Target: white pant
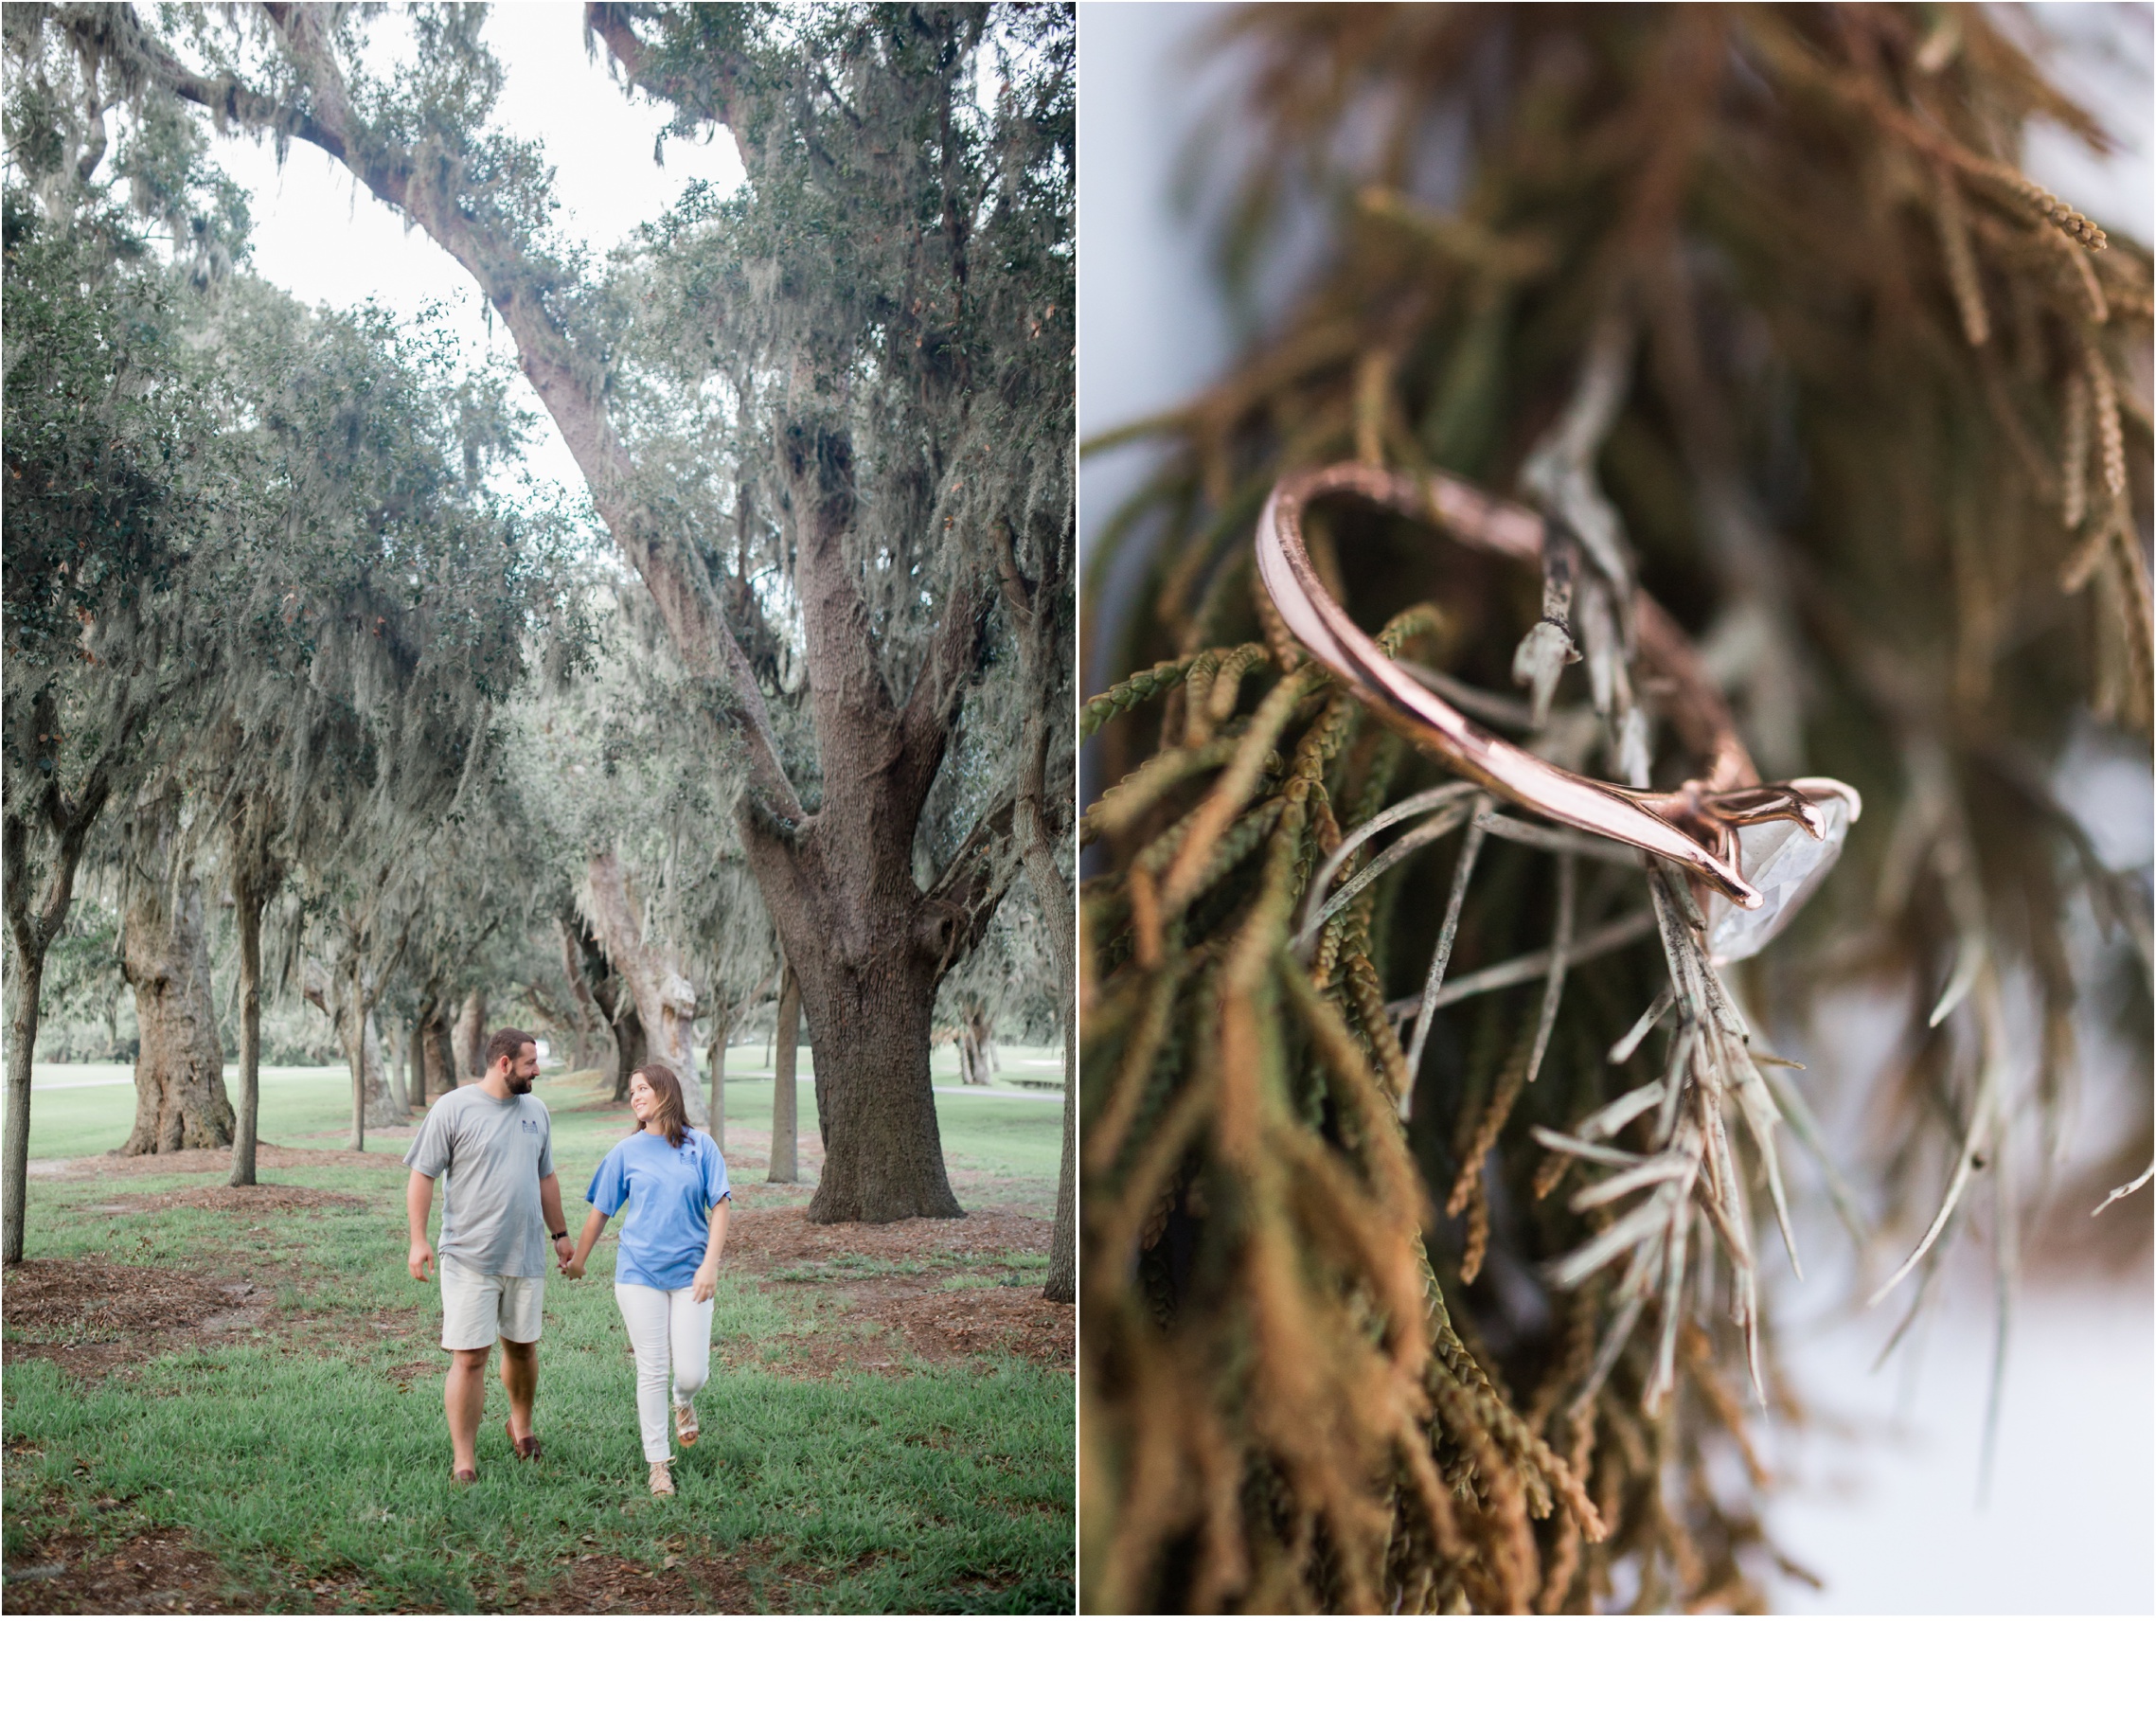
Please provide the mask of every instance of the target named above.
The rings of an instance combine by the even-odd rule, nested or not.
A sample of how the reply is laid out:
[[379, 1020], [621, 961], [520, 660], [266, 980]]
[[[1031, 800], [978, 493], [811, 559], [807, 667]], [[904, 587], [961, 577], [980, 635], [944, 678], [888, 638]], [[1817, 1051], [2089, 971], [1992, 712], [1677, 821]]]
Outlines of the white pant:
[[656, 1462], [669, 1459], [668, 1409], [668, 1375], [671, 1366], [671, 1401], [686, 1404], [705, 1385], [708, 1376], [714, 1300], [694, 1301], [690, 1286], [668, 1291], [616, 1281], [614, 1290], [634, 1350], [637, 1378], [637, 1409], [646, 1461]]

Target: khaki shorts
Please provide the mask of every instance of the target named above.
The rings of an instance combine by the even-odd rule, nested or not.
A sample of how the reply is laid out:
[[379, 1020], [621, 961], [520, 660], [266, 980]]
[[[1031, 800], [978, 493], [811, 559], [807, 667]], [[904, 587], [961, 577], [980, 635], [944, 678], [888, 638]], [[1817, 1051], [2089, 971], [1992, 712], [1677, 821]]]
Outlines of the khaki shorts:
[[541, 1336], [544, 1278], [479, 1274], [444, 1256], [438, 1261], [443, 1308], [442, 1347], [451, 1350], [488, 1348], [499, 1338], [518, 1343], [535, 1343]]

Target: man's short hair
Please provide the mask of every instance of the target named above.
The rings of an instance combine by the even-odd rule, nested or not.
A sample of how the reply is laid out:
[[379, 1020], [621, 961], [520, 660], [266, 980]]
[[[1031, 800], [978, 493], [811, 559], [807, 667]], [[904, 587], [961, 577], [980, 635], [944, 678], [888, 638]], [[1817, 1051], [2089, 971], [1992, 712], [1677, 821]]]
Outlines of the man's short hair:
[[519, 1058], [524, 1046], [536, 1044], [535, 1037], [518, 1029], [505, 1027], [497, 1030], [490, 1037], [485, 1049], [485, 1063], [490, 1070], [495, 1062], [506, 1056], [514, 1064]]

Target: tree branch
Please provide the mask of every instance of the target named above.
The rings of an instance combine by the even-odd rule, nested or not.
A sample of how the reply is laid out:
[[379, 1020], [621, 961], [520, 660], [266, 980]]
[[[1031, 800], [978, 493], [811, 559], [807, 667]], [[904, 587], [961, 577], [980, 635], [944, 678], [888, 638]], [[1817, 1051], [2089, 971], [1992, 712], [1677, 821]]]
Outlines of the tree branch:
[[[780, 761], [767, 706], [747, 657], [722, 620], [713, 592], [637, 497], [636, 473], [613, 423], [592, 365], [579, 357], [543, 302], [548, 273], [510, 236], [470, 212], [461, 194], [470, 188], [459, 159], [435, 142], [418, 156], [373, 139], [352, 109], [346, 80], [331, 49], [323, 8], [272, 3], [262, 8], [285, 48], [307, 80], [314, 111], [280, 107], [230, 80], [205, 80], [152, 47], [145, 61], [170, 92], [255, 130], [272, 129], [312, 144], [345, 164], [377, 197], [413, 219], [472, 276], [516, 340], [521, 367], [554, 419], [591, 489], [593, 502], [620, 549], [650, 589], [685, 668], [728, 691], [726, 714], [746, 746], [750, 786], [779, 819], [798, 821], [804, 812]], [[612, 19], [600, 27], [612, 44]]]
[[978, 944], [1020, 868], [1014, 833], [1019, 808], [1016, 790], [1007, 790], [989, 807], [924, 898], [921, 912], [924, 931], [935, 936], [945, 970], [957, 965]]
[[29, 890], [28, 825], [27, 818], [12, 813], [6, 817], [4, 865], [6, 911], [20, 956], [40, 960], [63, 927], [82, 850], [91, 829], [110, 795], [110, 774], [100, 762], [88, 776], [74, 805], [69, 805], [57, 783], [50, 785], [39, 809], [58, 842], [42, 905], [32, 907]]
[[980, 656], [988, 619], [996, 598], [994, 585], [975, 575], [952, 591], [928, 653], [900, 720], [900, 739], [915, 808], [923, 800], [940, 762]]
[[684, 80], [655, 73], [649, 49], [633, 29], [630, 7], [594, 2], [585, 6], [584, 22], [587, 42], [595, 36], [601, 41], [628, 81], [652, 97], [706, 118], [732, 131], [746, 153], [739, 124], [740, 109], [735, 67], [727, 66], [706, 85], [691, 86]]

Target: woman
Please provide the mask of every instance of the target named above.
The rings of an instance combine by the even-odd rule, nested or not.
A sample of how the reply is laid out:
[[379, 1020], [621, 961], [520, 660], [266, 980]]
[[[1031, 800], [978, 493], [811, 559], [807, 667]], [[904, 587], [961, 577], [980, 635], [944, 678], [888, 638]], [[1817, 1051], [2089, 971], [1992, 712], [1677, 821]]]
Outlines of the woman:
[[674, 1431], [684, 1448], [695, 1443], [700, 1429], [692, 1400], [707, 1382], [716, 1275], [728, 1224], [730, 1198], [726, 1168], [719, 1147], [707, 1133], [686, 1126], [680, 1083], [670, 1068], [651, 1062], [630, 1078], [630, 1104], [642, 1127], [606, 1154], [586, 1192], [591, 1210], [563, 1275], [578, 1279], [608, 1219], [627, 1204], [630, 1211], [620, 1232], [614, 1290], [635, 1353], [639, 1421], [652, 1495], [673, 1495], [666, 1416], [670, 1364]]

